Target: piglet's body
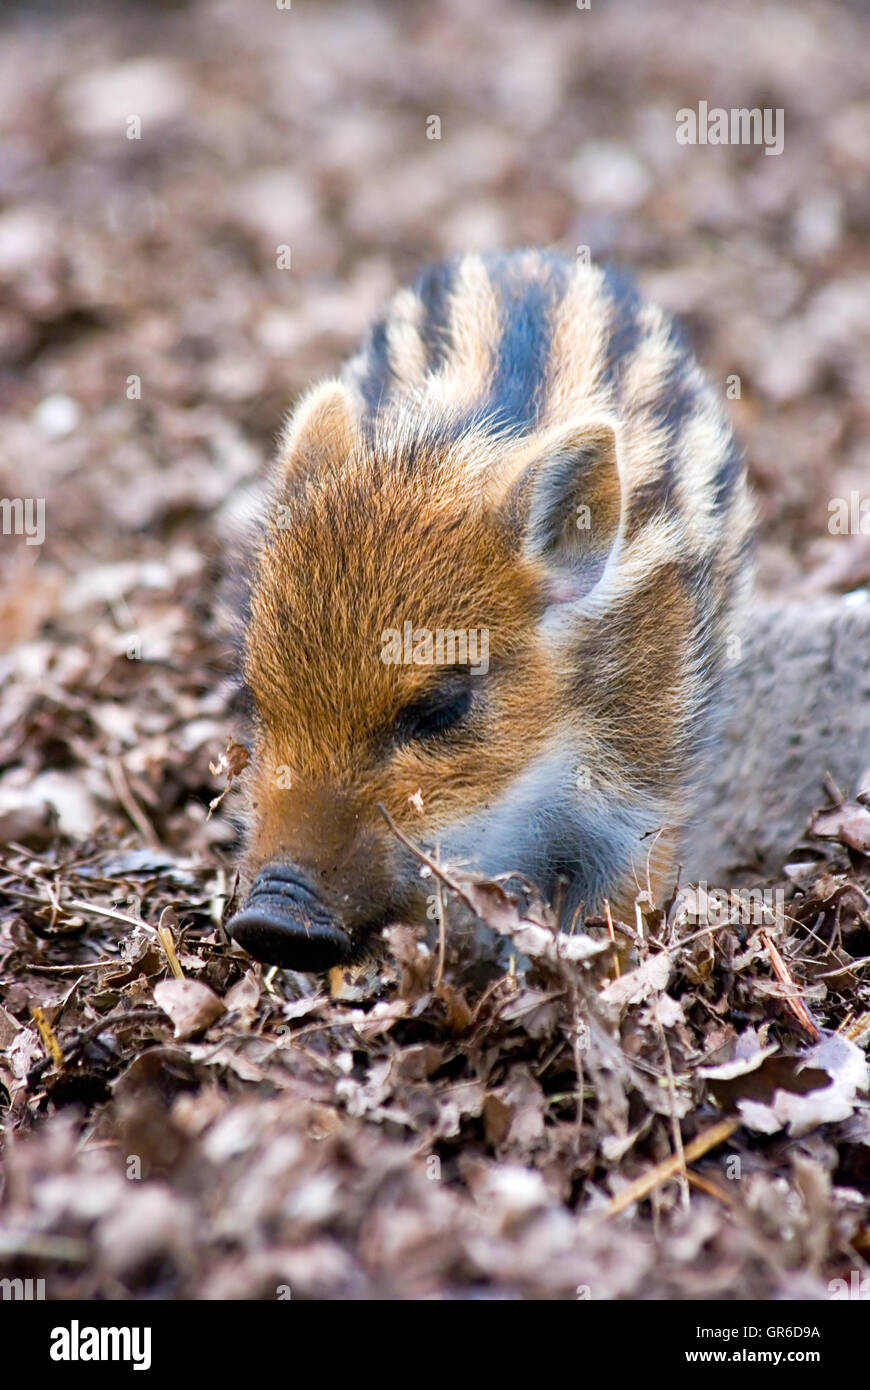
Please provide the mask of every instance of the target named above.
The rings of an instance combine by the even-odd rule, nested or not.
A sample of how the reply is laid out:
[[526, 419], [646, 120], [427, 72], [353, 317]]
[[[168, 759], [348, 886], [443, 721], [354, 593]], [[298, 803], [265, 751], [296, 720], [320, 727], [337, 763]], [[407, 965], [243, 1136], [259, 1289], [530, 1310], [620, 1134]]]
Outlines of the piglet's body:
[[276, 469], [268, 523], [251, 582], [244, 671], [256, 714], [248, 798], [250, 898], [231, 928], [242, 945], [263, 960], [315, 971], [363, 954], [390, 921], [425, 920], [433, 886], [379, 811], [426, 849], [488, 875], [519, 873], [560, 902], [567, 922], [579, 906], [629, 911], [638, 888], [667, 882], [739, 644], [739, 612], [746, 586], [750, 516], [743, 467], [720, 405], [670, 321], [620, 276], [548, 253], [525, 251], [489, 258], [470, 256], [426, 270], [413, 287], [400, 291], [344, 374], [309, 391], [289, 422]]

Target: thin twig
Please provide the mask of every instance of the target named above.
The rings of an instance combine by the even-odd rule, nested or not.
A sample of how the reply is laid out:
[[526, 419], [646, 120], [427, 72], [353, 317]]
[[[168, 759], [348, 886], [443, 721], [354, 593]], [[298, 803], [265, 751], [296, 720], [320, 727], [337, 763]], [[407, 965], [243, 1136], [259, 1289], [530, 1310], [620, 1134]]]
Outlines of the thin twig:
[[[141, 918], [77, 898], [67, 898], [56, 905], [65, 912], [71, 910], [93, 914], [118, 921], [134, 927], [143, 927], [151, 931], [157, 931]], [[4, 886], [2, 893], [23, 900], [37, 903], [44, 907], [49, 905], [45, 897]]]
[[610, 900], [604, 899], [605, 914], [609, 936], [614, 948], [613, 958], [616, 979], [621, 978], [621, 970], [618, 952], [616, 948], [614, 926], [609, 901]]
[[761, 931], [761, 937], [768, 951], [773, 971], [779, 980], [796, 992], [795, 997], [784, 997], [783, 1001], [794, 1015], [802, 1028], [814, 1042], [820, 1041], [822, 1036], [821, 1031], [813, 1020], [800, 995], [800, 988], [791, 975], [786, 964], [772, 938], [767, 932]]
[[734, 1200], [729, 1193], [716, 1182], [704, 1175], [688, 1168], [686, 1176], [690, 1184], [721, 1202], [728, 1207], [734, 1207]]
[[[440, 990], [442, 985], [446, 958], [446, 905], [442, 883], [439, 878], [436, 882], [436, 902], [438, 922], [438, 954], [434, 986], [436, 993]], [[440, 849], [438, 855], [440, 862]]]
[[677, 1110], [676, 1086], [670, 1052], [664, 1027], [654, 1007], [653, 1013], [661, 1047], [663, 1051], [671, 1114], [670, 1115], [673, 1146], [675, 1155], [679, 1162], [679, 1175], [682, 1206], [687, 1210], [689, 1206], [689, 1194], [686, 1176], [686, 1160]]
[[684, 1165], [695, 1161], [732, 1136], [741, 1125], [740, 1119], [729, 1117], [717, 1122], [699, 1135], [684, 1148], [682, 1155], [674, 1154], [631, 1183], [613, 1198], [600, 1219], [604, 1219], [617, 1215], [636, 1202], [646, 1197], [657, 1188], [678, 1174]]
[[459, 883], [452, 879], [443, 869], [440, 864], [429, 856], [407, 836], [401, 831], [382, 803], [378, 803], [378, 809], [397, 838], [439, 879], [460, 898], [474, 915], [478, 916], [474, 903]]
[[133, 825], [147, 842], [152, 849], [160, 851], [163, 847], [152, 824], [136, 800], [130, 787], [122, 761], [118, 759], [109, 759], [107, 765], [109, 777], [119, 802]]

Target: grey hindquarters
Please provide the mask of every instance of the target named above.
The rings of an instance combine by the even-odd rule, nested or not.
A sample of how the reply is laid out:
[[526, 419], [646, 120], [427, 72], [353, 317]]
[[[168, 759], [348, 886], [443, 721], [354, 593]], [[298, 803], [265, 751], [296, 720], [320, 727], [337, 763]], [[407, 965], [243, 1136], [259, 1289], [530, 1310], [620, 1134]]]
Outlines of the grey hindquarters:
[[728, 712], [681, 847], [684, 882], [701, 879], [724, 886], [739, 876], [776, 874], [813, 813], [828, 800], [823, 781], [829, 772], [843, 792], [854, 794], [870, 769], [870, 600], [856, 606], [839, 596], [754, 606], [748, 611], [742, 658], [735, 673]]

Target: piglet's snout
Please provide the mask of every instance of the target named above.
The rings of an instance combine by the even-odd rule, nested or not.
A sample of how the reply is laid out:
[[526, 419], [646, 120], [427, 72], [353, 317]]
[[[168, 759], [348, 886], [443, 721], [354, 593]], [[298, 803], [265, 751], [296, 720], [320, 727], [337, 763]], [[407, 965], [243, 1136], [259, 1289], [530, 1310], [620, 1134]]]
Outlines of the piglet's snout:
[[264, 867], [257, 875], [243, 909], [232, 918], [226, 927], [230, 936], [255, 959], [265, 963], [306, 972], [323, 971], [350, 960], [353, 947], [351, 939], [336, 916], [320, 898], [311, 882], [304, 873], [292, 865], [272, 863]]

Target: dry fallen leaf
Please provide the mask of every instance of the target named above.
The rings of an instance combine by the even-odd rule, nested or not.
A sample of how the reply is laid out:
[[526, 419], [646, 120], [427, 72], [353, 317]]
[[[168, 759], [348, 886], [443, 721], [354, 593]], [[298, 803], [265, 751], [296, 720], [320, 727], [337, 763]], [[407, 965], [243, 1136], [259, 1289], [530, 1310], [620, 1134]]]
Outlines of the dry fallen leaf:
[[821, 839], [837, 839], [849, 848], [870, 855], [870, 808], [855, 802], [844, 802], [835, 808], [818, 813], [811, 823], [811, 833]]
[[249, 970], [225, 995], [224, 1004], [227, 1012], [239, 1012], [241, 1025], [247, 1029], [252, 1025], [260, 999], [261, 987], [258, 968]]
[[231, 788], [234, 780], [242, 773], [249, 763], [249, 752], [246, 746], [237, 742], [229, 737], [226, 750], [220, 754], [216, 763], [209, 762], [209, 770], [214, 776], [225, 775], [226, 779], [224, 790], [209, 802], [208, 817], [219, 806]]
[[663, 991], [666, 987], [671, 973], [672, 963], [669, 955], [663, 951], [649, 957], [645, 962], [604, 986], [598, 996], [601, 1002], [622, 1008], [628, 1005], [635, 1005], [647, 999], [651, 994]]
[[159, 982], [154, 988], [154, 998], [159, 1007], [170, 1017], [174, 1026], [174, 1037], [179, 1040], [186, 1040], [201, 1034], [226, 1012], [226, 1007], [210, 987], [201, 982], [188, 979], [173, 978]]
[[758, 1048], [730, 1062], [717, 1067], [701, 1068], [699, 1073], [710, 1081], [721, 1102], [735, 1108], [749, 1128], [765, 1134], [773, 1134], [786, 1127], [791, 1136], [802, 1136], [824, 1124], [851, 1117], [858, 1103], [858, 1093], [867, 1091], [870, 1078], [867, 1059], [861, 1049], [840, 1034], [830, 1033], [798, 1055], [785, 1056], [774, 1047]]
[[[273, 6], [149, 5], [149, 56], [141, 62], [141, 7], [113, 5], [98, 22], [68, 6], [0, 6], [3, 88], [0, 104], [0, 496], [46, 496], [45, 544], [0, 536], [0, 1050], [0, 1118], [9, 1132], [0, 1197], [0, 1272], [43, 1275], [55, 1299], [577, 1299], [815, 1299], [870, 1244], [869, 1134], [855, 1054], [814, 1066], [788, 997], [809, 1001], [821, 1028], [866, 1040], [870, 861], [862, 796], [823, 812], [776, 926], [783, 971], [776, 980], [761, 936], [721, 925], [703, 934], [704, 901], [646, 925], [670, 950], [610, 987], [614, 951], [595, 919], [562, 938], [531, 885], [456, 883], [467, 907], [445, 887], [444, 959], [436, 931], [387, 924], [387, 951], [331, 998], [324, 980], [249, 965], [221, 934], [237, 864], [237, 826], [219, 792], [245, 782], [238, 662], [219, 614], [247, 570], [235, 537], [244, 512], [256, 546], [269, 499], [262, 484], [282, 420], [298, 395], [352, 353], [398, 283], [441, 254], [526, 241], [588, 247], [634, 269], [653, 299], [689, 318], [708, 374], [728, 402], [758, 487], [763, 591], [835, 593], [870, 580], [868, 537], [830, 534], [824, 502], [858, 483], [870, 388], [866, 77], [870, 9], [826, 0], [777, 9], [736, 0], [689, 24], [685, 0], [598, 6], [592, 27], [561, 7], [447, 5], [315, 6], [305, 33]], [[688, 74], [725, 71], [735, 29], [762, 87], [786, 91], [793, 139], [783, 161], [745, 147], [681, 151], [672, 137]], [[792, 766], [733, 783], [735, 805], [767, 805], [739, 848], [750, 865], [790, 797]], [[179, 1040], [152, 995], [167, 966], [152, 926], [172, 904], [185, 928], [172, 934], [188, 991], [171, 1004]], [[485, 925], [504, 964], [479, 984], [458, 947], [466, 913]], [[426, 141], [419, 103], [422, 14], [427, 88], [437, 90], [445, 139]], [[757, 1106], [773, 1137], [705, 1113], [710, 1099]], [[31, 1021], [35, 1007], [50, 1019], [65, 1062], [55, 1069]], [[407, 784], [410, 825], [449, 788]], [[794, 1143], [787, 1125], [823, 1120], [832, 1108], [859, 1107]], [[685, 1156], [695, 1179], [683, 1211], [678, 1174]], [[830, 729], [833, 758], [848, 741], [848, 719]], [[850, 644], [824, 643], [832, 676]], [[277, 268], [276, 248], [293, 241], [294, 270]], [[130, 113], [142, 116], [142, 142], [123, 138]], [[226, 1008], [199, 1043], [184, 1038], [217, 1011]], [[620, 1219], [590, 1227], [622, 1192]], [[772, 671], [771, 707], [789, 680]], [[795, 726], [794, 763], [808, 768]]]

